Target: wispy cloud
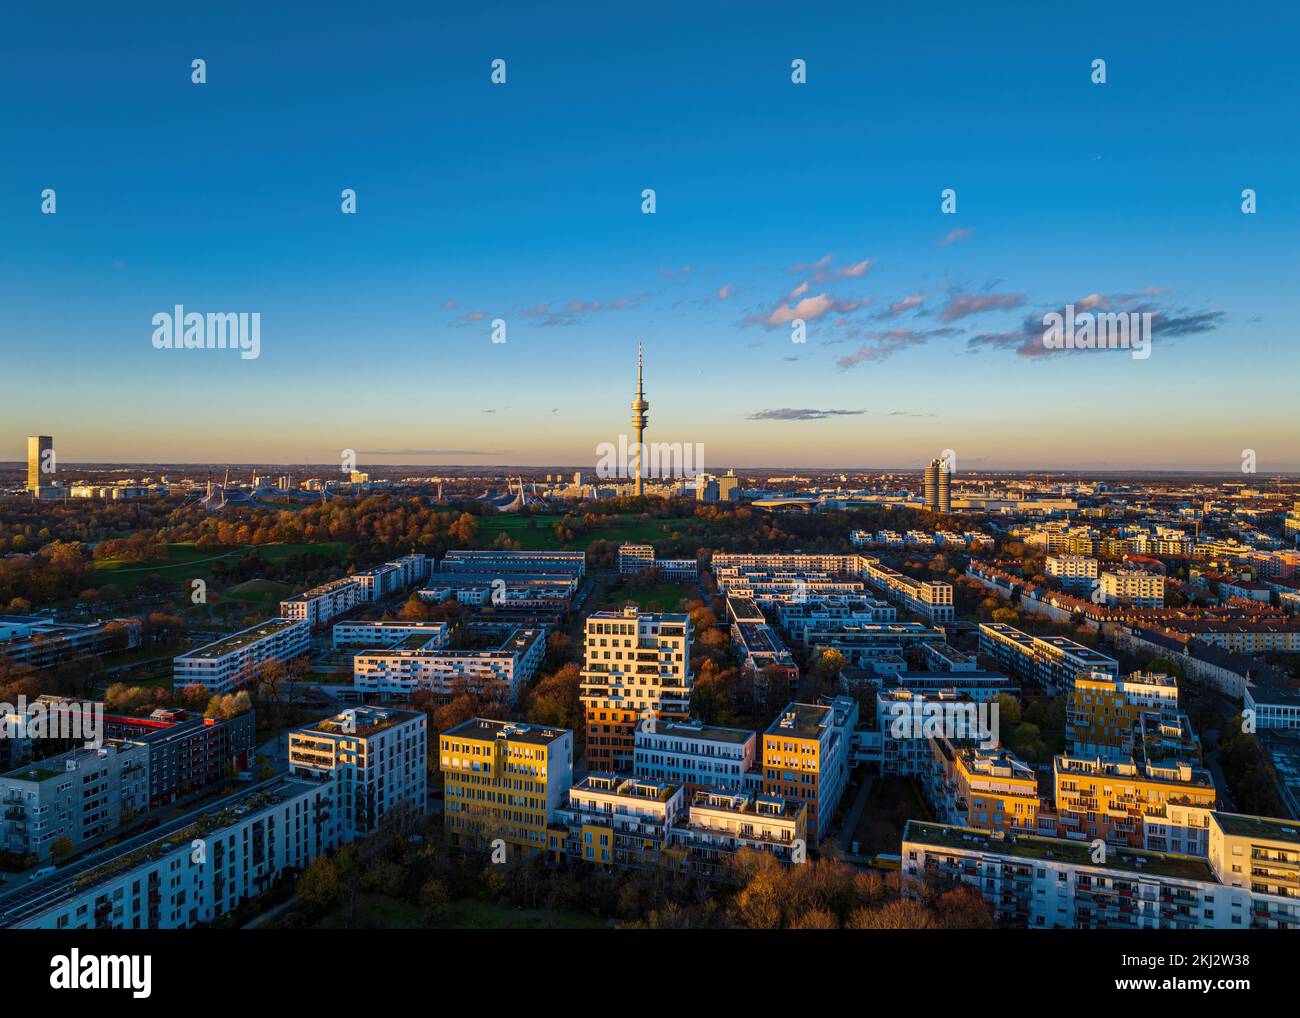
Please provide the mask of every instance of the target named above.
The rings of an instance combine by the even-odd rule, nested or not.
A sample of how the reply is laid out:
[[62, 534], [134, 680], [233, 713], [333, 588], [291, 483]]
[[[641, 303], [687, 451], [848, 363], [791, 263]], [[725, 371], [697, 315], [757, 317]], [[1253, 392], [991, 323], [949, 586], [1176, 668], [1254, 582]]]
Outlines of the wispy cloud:
[[527, 317], [540, 320], [539, 324], [543, 326], [563, 326], [575, 324], [589, 316], [605, 312], [614, 312], [637, 307], [648, 294], [636, 293], [610, 300], [572, 300], [565, 302], [545, 302], [524, 310], [523, 314]]
[[832, 255], [828, 254], [814, 262], [808, 263], [797, 263], [787, 267], [787, 271], [793, 273], [811, 273], [813, 282], [824, 282], [837, 279], [864, 277], [877, 262], [873, 259], [866, 259], [839, 267], [834, 267]]
[[955, 293], [950, 296], [940, 313], [941, 321], [952, 322], [971, 315], [1000, 310], [1012, 310], [1022, 305], [1024, 301], [1023, 294], [1014, 293], [1000, 294], [977, 294]]
[[952, 230], [938, 242], [937, 246], [942, 248], [949, 246], [973, 236], [973, 230], [965, 227]]
[[764, 421], [797, 421], [822, 420], [837, 416], [853, 416], [866, 414], [866, 410], [794, 408], [779, 408], [762, 410], [748, 415], [747, 420]]
[[960, 330], [954, 328], [943, 327], [929, 330], [916, 330], [909, 328], [901, 328], [864, 333], [865, 343], [852, 353], [838, 358], [836, 363], [840, 369], [845, 370], [862, 363], [872, 363], [882, 361], [906, 349], [924, 344], [932, 338], [956, 335]]
[[[1138, 292], [1104, 295], [1094, 292], [1072, 302], [1076, 313], [1151, 313], [1151, 337], [1172, 339], [1213, 331], [1226, 319], [1226, 312], [1166, 307], [1151, 299], [1169, 294], [1169, 288], [1153, 287]], [[1103, 348], [1050, 350], [1043, 342], [1045, 327], [1042, 314], [1029, 314], [1018, 327], [1008, 331], [981, 333], [970, 338], [966, 348], [972, 353], [983, 349], [1012, 350], [1020, 357], [1033, 358], [1054, 353], [1125, 352]], [[1065, 315], [1065, 303], [1054, 309], [1058, 314]]]

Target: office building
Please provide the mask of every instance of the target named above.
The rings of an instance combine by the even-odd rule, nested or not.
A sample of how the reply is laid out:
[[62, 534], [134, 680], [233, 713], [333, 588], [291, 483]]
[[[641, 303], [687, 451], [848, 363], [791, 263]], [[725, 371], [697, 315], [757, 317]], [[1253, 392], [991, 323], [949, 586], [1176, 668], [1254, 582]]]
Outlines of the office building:
[[445, 826], [452, 846], [475, 851], [490, 851], [498, 838], [511, 850], [531, 857], [548, 849], [547, 828], [552, 815], [566, 802], [573, 783], [573, 739], [571, 730], [475, 718], [449, 729], [440, 735], [440, 768], [444, 776]]
[[924, 473], [924, 505], [927, 510], [947, 513], [951, 511], [950, 476], [945, 460], [934, 459], [926, 467]]
[[38, 435], [27, 437], [27, 491], [35, 497], [42, 497], [42, 489], [50, 485], [54, 478], [56, 463], [54, 458], [53, 441], [51, 436]]

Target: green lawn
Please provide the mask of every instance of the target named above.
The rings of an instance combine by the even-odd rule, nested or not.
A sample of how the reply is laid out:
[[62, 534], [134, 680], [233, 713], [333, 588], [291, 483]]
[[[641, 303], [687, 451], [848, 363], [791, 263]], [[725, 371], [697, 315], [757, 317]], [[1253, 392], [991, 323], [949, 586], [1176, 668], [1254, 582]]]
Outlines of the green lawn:
[[680, 524], [687, 521], [646, 521], [635, 515], [602, 517], [597, 527], [577, 534], [577, 539], [571, 545], [560, 542], [554, 533], [554, 525], [562, 519], [561, 515], [542, 515], [523, 517], [512, 514], [500, 514], [477, 517], [478, 529], [477, 547], [489, 547], [498, 534], [505, 533], [525, 550], [585, 550], [595, 541], [649, 543], [666, 535], [673, 523]]
[[293, 588], [290, 584], [262, 579], [253, 579], [230, 587], [220, 592], [221, 600], [270, 605], [276, 605], [292, 593]]
[[167, 544], [168, 558], [154, 563], [133, 563], [116, 560], [102, 560], [94, 563], [96, 585], [111, 583], [125, 591], [133, 589], [146, 577], [155, 573], [181, 583], [200, 578], [210, 581], [213, 562], [221, 560], [232, 566], [248, 551], [255, 549], [268, 561], [278, 563], [293, 555], [311, 550], [340, 560], [350, 546], [343, 542], [321, 542], [317, 543], [291, 543], [243, 546], [226, 550], [200, 550], [192, 543]]
[[636, 603], [643, 611], [662, 612], [675, 612], [683, 609], [682, 601], [700, 598], [696, 585], [666, 582], [645, 590], [632, 590], [622, 583], [617, 583], [603, 591], [599, 601], [599, 607], [608, 610], [619, 610], [628, 602]]

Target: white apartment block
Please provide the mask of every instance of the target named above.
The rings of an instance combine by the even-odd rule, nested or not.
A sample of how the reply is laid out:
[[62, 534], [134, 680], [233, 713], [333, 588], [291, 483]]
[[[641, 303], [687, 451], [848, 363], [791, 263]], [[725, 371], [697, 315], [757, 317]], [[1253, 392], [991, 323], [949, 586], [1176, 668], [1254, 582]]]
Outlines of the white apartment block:
[[[384, 697], [407, 698], [417, 689], [427, 689], [439, 696], [450, 696], [462, 681], [481, 694], [513, 704], [542, 663], [546, 650], [546, 633], [540, 629], [517, 629], [496, 650], [464, 650], [440, 649], [431, 645], [435, 641], [424, 641], [421, 646], [366, 650], [353, 658], [353, 686], [358, 692], [379, 694]], [[412, 641], [422, 641], [422, 636], [415, 636]]]
[[1054, 695], [1067, 695], [1074, 689], [1075, 681], [1080, 675], [1087, 676], [1095, 671], [1118, 676], [1119, 664], [1116, 659], [1064, 637], [1040, 637], [1026, 633], [1006, 624], [982, 622], [979, 633], [979, 651], [990, 656], [1011, 675], [1025, 682], [1036, 682]]
[[1100, 578], [1103, 601], [1108, 606], [1118, 605], [1145, 608], [1156, 608], [1164, 606], [1164, 577], [1158, 574], [1139, 570], [1102, 571]]
[[686, 793], [680, 785], [610, 774], [590, 774], [568, 790], [567, 803], [552, 813], [552, 832], [548, 832], [553, 851], [591, 864], [642, 869], [658, 868], [668, 829], [682, 811]]
[[97, 748], [80, 748], [37, 761], [0, 776], [1, 849], [20, 855], [32, 854], [42, 863], [49, 863], [55, 843], [64, 838], [68, 854], [75, 853], [116, 830], [127, 816], [148, 810], [150, 799], [149, 747], [131, 742], [110, 741]]
[[365, 622], [345, 622], [335, 624], [332, 630], [332, 645], [334, 649], [355, 648], [391, 648], [415, 639], [421, 639], [421, 645], [441, 649], [450, 642], [450, 627], [444, 622], [369, 621]]
[[1098, 578], [1099, 572], [1099, 564], [1097, 559], [1085, 556], [1069, 554], [1054, 554], [1046, 557], [1046, 569], [1047, 575], [1058, 578], [1065, 589], [1091, 590]]
[[72, 865], [33, 902], [0, 909], [0, 926], [33, 929], [184, 929], [212, 921], [233, 911], [240, 903], [265, 892], [286, 871], [303, 869], [315, 858], [340, 844], [334, 818], [331, 786], [286, 778], [219, 802], [194, 821], [176, 827], [144, 845], [123, 848], [88, 865]]
[[754, 731], [705, 725], [695, 720], [668, 722], [650, 719], [637, 728], [634, 745], [633, 773], [638, 778], [696, 789], [707, 788], [736, 791], [745, 789], [745, 775], [756, 767], [757, 735]]
[[620, 574], [627, 574], [639, 572], [651, 568], [654, 564], [655, 554], [653, 545], [645, 544], [623, 543], [619, 548], [618, 566]]
[[349, 708], [332, 717], [289, 733], [288, 759], [291, 772], [297, 778], [328, 783], [332, 787], [336, 824], [343, 842], [363, 837], [377, 828], [385, 814], [399, 807], [407, 807], [422, 816], [427, 808], [427, 715], [422, 711], [406, 711], [366, 706]]
[[288, 619], [305, 621], [313, 627], [326, 625], [334, 619], [360, 605], [364, 600], [361, 585], [352, 578], [346, 577], [315, 587], [280, 602], [280, 616]]
[[424, 554], [413, 553], [388, 562], [380, 566], [357, 573], [351, 578], [360, 588], [362, 602], [373, 602], [410, 588], [423, 581], [430, 573], [431, 562]]
[[863, 575], [889, 598], [904, 608], [924, 616], [933, 624], [952, 622], [955, 618], [954, 593], [950, 583], [939, 581], [918, 581], [886, 566], [873, 559], [866, 559]]
[[1300, 928], [1300, 831], [1294, 821], [1210, 812], [1207, 858], [1111, 847], [1095, 862], [1089, 843], [1026, 835], [1007, 835], [954, 826], [909, 821], [903, 837], [901, 881], [905, 894], [915, 895], [926, 876], [944, 883], [962, 882], [977, 888], [991, 905], [999, 925], [1011, 927], [1113, 929], [1227, 929]]
[[585, 551], [533, 551], [455, 550], [448, 552], [439, 565], [441, 571], [493, 573], [513, 572], [570, 573], [580, 578], [585, 575]]
[[307, 621], [277, 617], [225, 637], [175, 658], [173, 664], [173, 688], [194, 684], [201, 685], [213, 692], [224, 692], [250, 684], [255, 680], [258, 668], [273, 661], [285, 664], [309, 652], [311, 627]]
[[769, 853], [786, 863], [803, 862], [809, 836], [806, 804], [795, 800], [743, 791], [697, 790], [689, 800], [687, 810], [679, 814], [668, 830], [668, 846], [684, 856], [683, 865], [687, 872], [707, 879], [721, 877], [730, 858], [743, 848]]

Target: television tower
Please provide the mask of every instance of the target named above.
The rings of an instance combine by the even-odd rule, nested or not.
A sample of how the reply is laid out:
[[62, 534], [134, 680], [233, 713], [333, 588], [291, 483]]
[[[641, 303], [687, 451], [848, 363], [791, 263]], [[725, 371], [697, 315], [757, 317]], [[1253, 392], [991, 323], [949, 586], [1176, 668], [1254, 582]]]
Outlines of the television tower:
[[634, 494], [640, 497], [643, 493], [642, 461], [644, 449], [643, 434], [647, 421], [648, 402], [644, 399], [643, 388], [643, 364], [642, 345], [638, 342], [638, 377], [636, 398], [631, 403], [632, 416], [631, 420], [635, 435], [635, 451], [636, 461]]

